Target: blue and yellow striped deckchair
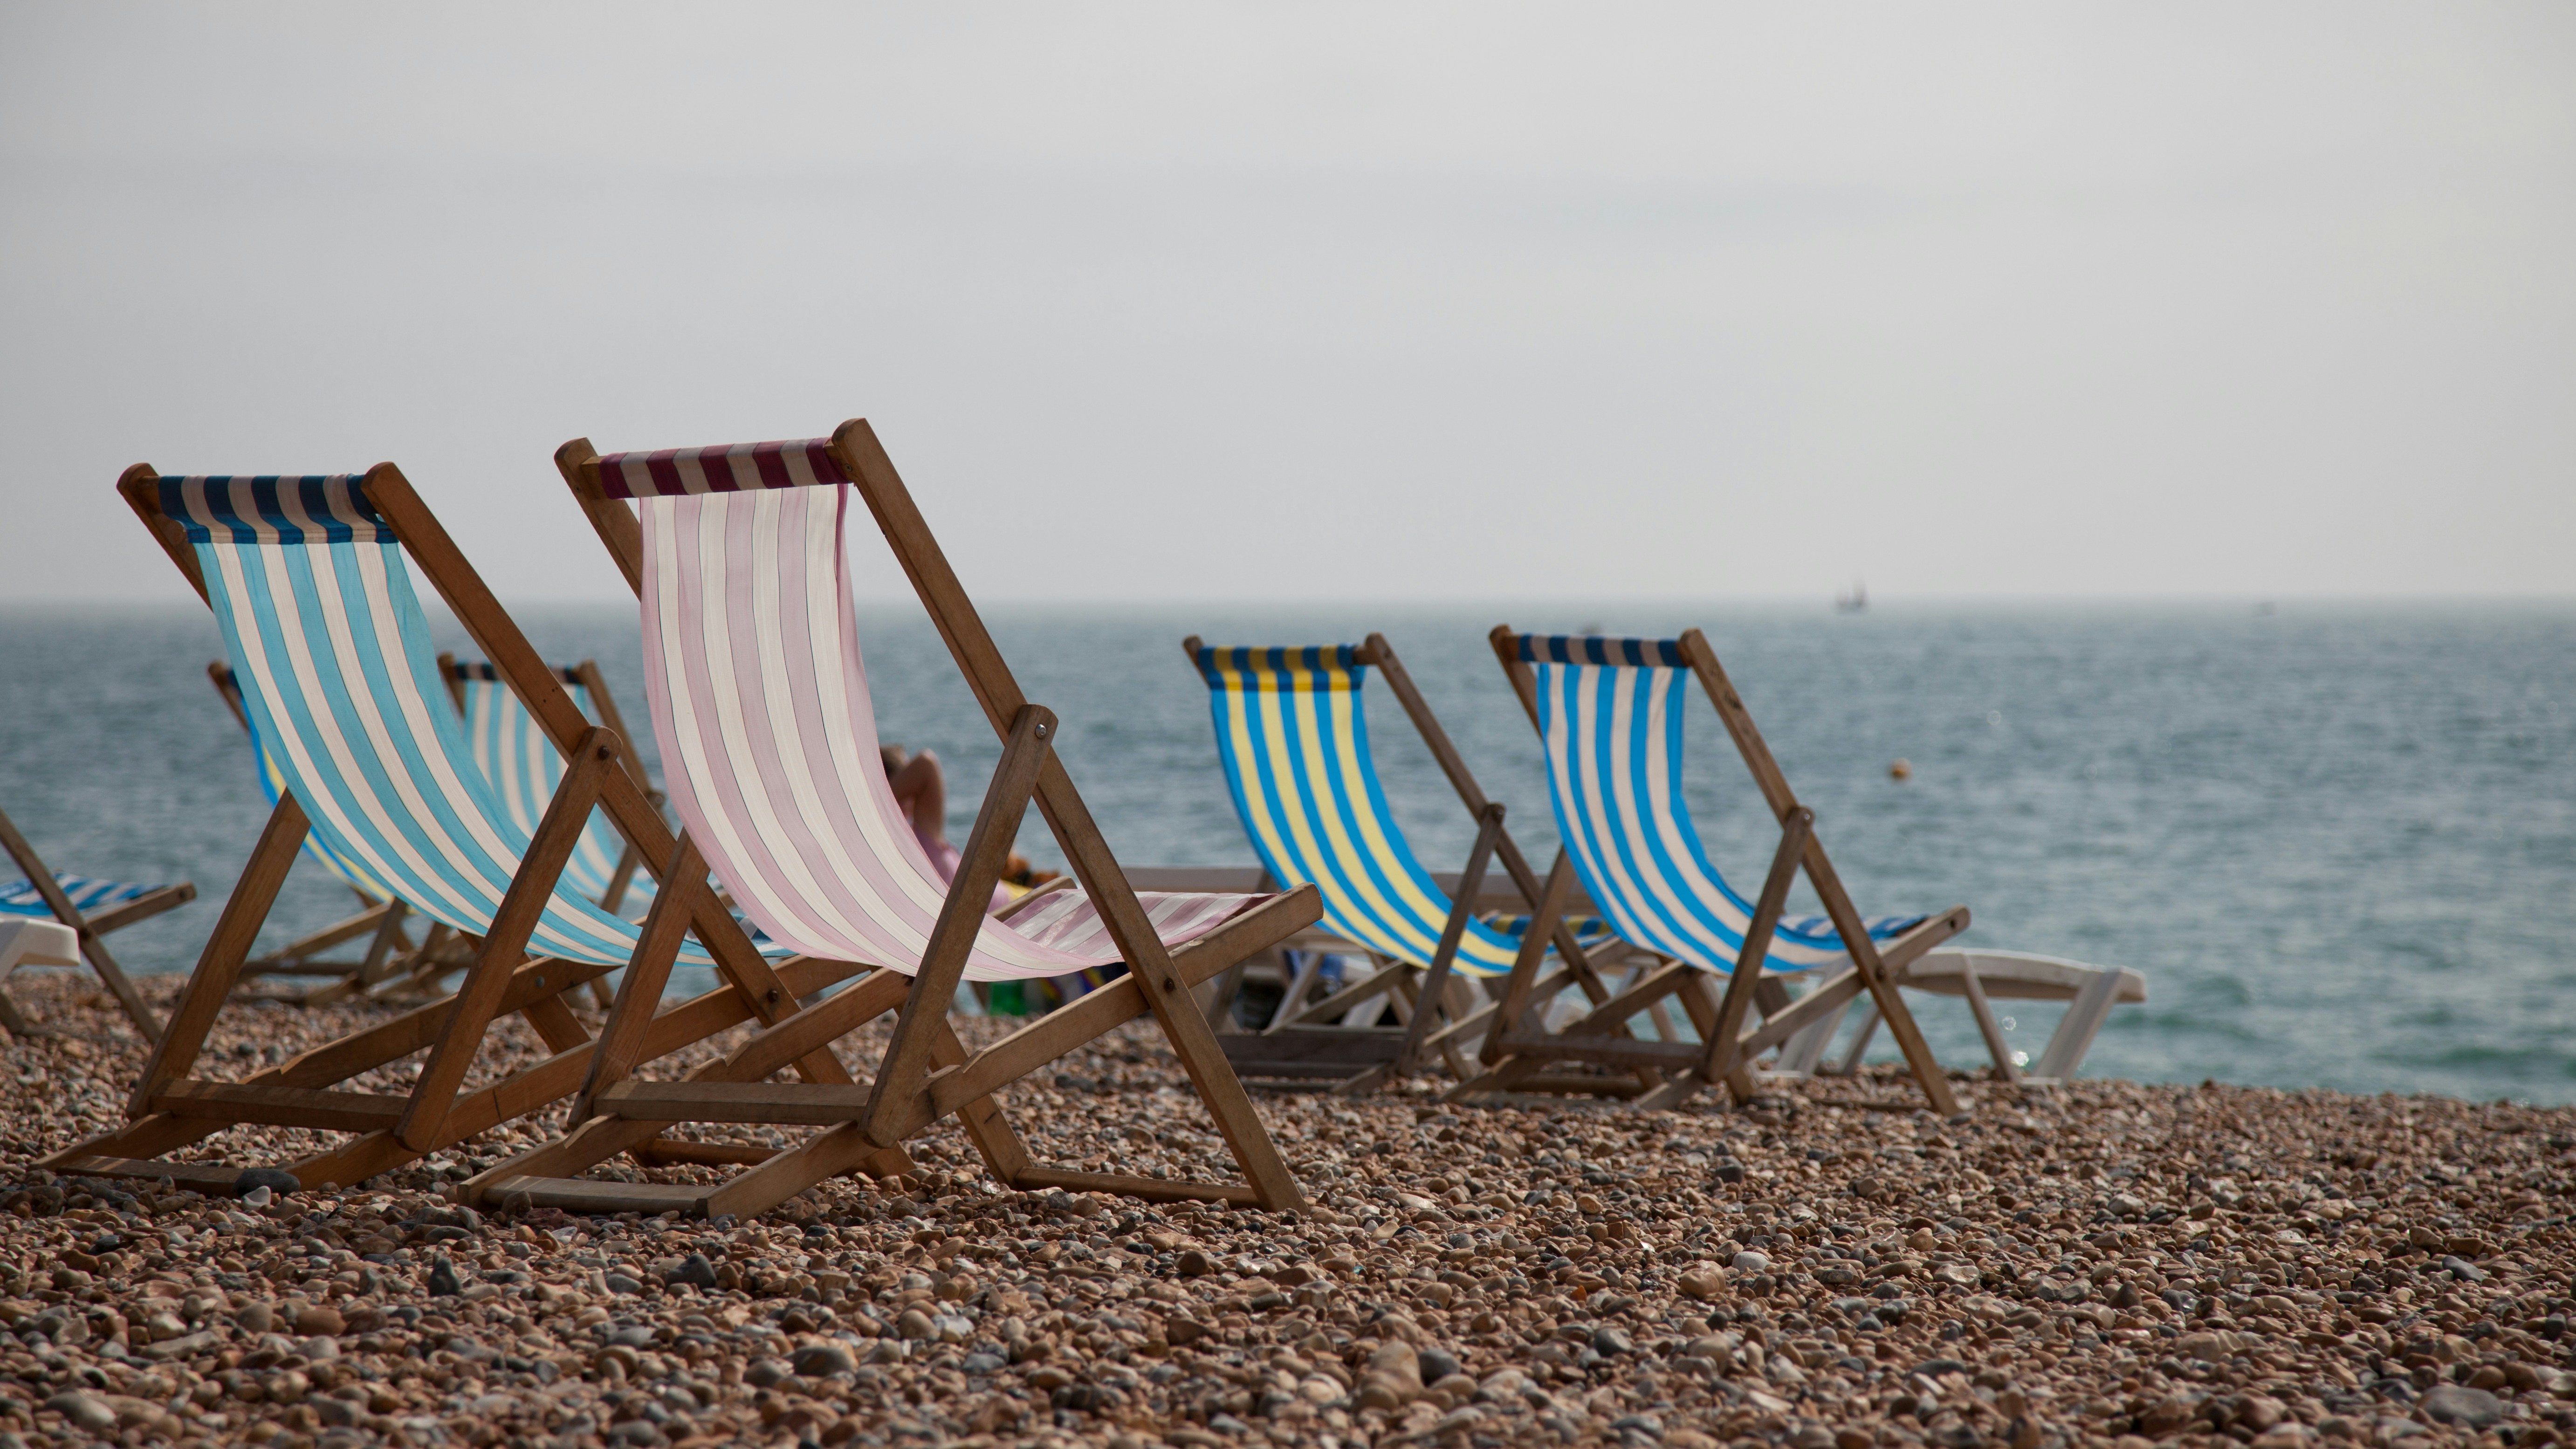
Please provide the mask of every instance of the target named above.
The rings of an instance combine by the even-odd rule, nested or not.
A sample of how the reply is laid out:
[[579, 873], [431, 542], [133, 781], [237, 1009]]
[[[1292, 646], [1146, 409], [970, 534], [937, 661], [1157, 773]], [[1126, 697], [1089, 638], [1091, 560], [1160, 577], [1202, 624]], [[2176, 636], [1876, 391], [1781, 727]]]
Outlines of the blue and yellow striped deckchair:
[[[578, 1091], [594, 1045], [562, 999], [567, 990], [629, 963], [645, 931], [565, 888], [559, 876], [594, 806], [603, 803], [650, 860], [668, 860], [676, 843], [630, 772], [614, 732], [589, 726], [396, 469], [385, 463], [361, 477], [164, 477], [145, 465], [128, 470], [119, 488], [213, 608], [252, 725], [285, 789], [128, 1108], [136, 1121], [50, 1159], [59, 1170], [228, 1184], [231, 1169], [151, 1159], [240, 1121], [359, 1133], [355, 1140], [290, 1167], [302, 1185], [355, 1182]], [[188, 1076], [284, 876], [309, 832], [335, 858], [421, 914], [481, 943], [457, 994], [235, 1084]], [[574, 761], [535, 832], [520, 828], [472, 758], [403, 560], [408, 549], [463, 624], [501, 666]], [[688, 961], [717, 967], [729, 984], [686, 1008], [636, 1013], [636, 1033], [609, 1046], [627, 1060], [663, 1052], [750, 1017], [784, 1019], [803, 995], [863, 968], [834, 962], [781, 976], [699, 881], [651, 923]], [[495, 1014], [520, 1011], [556, 1055], [468, 1094], [462, 1084]], [[428, 1056], [407, 1096], [321, 1090], [426, 1048]], [[847, 1082], [837, 1060], [819, 1052], [799, 1061], [807, 1073]]]
[[[146, 1041], [157, 1041], [163, 1028], [100, 938], [107, 933], [182, 905], [196, 897], [192, 883], [154, 886], [104, 880], [51, 870], [5, 814], [0, 812], [0, 845], [24, 873], [24, 878], [0, 884], [0, 917], [49, 917], [74, 931], [91, 965]], [[4, 994], [0, 994], [0, 1023], [19, 1036], [35, 1031]]]
[[[1537, 880], [1501, 825], [1501, 806], [1486, 800], [1382, 635], [1372, 633], [1363, 644], [1289, 648], [1217, 648], [1190, 637], [1184, 647], [1208, 687], [1218, 753], [1239, 819], [1265, 869], [1281, 886], [1316, 885], [1322, 897], [1324, 929], [1379, 961], [1379, 971], [1311, 1006], [1299, 999], [1309, 978], [1299, 973], [1268, 1032], [1223, 1038], [1242, 1070], [1285, 1076], [1347, 1076], [1354, 1091], [1412, 1066], [1425, 1039], [1451, 1057], [1474, 1044], [1470, 1033], [1485, 1019], [1474, 993], [1453, 994], [1449, 971], [1487, 980], [1504, 977], [1520, 957], [1527, 918], [1480, 920], [1471, 909], [1490, 853], [1527, 893]], [[1442, 889], [1411, 847], [1386, 800], [1369, 743], [1362, 690], [1371, 666], [1383, 673], [1481, 828], [1456, 897]], [[1361, 1036], [1344, 1027], [1289, 1035], [1288, 1029], [1396, 996], [1413, 970], [1427, 972], [1406, 1032]], [[1575, 962], [1609, 937], [1597, 922], [1581, 922], [1565, 942]], [[1431, 1036], [1426, 1024], [1439, 1009], [1449, 1011], [1451, 1024]]]
[[[1799, 804], [1703, 635], [1692, 629], [1675, 641], [1522, 635], [1497, 626], [1491, 642], [1540, 736], [1563, 848], [1538, 910], [1548, 920], [1576, 878], [1623, 940], [1665, 961], [1587, 1017], [1554, 1033], [1523, 1030], [1521, 985], [1532, 966], [1518, 965], [1483, 1053], [1490, 1069], [1460, 1092], [1497, 1091], [1549, 1061], [1573, 1060], [1674, 1074], [1639, 1105], [1670, 1107], [1705, 1084], [1725, 1080], [1741, 1095], [1752, 1087], [1742, 1065], [1868, 990], [1927, 1096], [1946, 1115], [1956, 1102], [1897, 991], [1897, 975], [1932, 946], [1966, 928], [1968, 911], [1862, 919], [1812, 832], [1813, 814]], [[1782, 828], [1782, 842], [1760, 896], [1747, 901], [1708, 860], [1681, 793], [1684, 713], [1692, 680], [1702, 685]], [[1703, 1043], [1620, 1041], [1603, 1033], [1668, 996], [1680, 996], [1702, 1032]], [[1814, 972], [1828, 977], [1798, 1002], [1767, 1013], [1760, 1032], [1741, 1034], [1762, 972], [1736, 969], [1748, 957], [1772, 972]], [[1785, 919], [1782, 913], [1789, 887], [1802, 869], [1827, 909], [1823, 918]], [[1698, 972], [1729, 975], [1723, 1001], [1711, 1003]]]

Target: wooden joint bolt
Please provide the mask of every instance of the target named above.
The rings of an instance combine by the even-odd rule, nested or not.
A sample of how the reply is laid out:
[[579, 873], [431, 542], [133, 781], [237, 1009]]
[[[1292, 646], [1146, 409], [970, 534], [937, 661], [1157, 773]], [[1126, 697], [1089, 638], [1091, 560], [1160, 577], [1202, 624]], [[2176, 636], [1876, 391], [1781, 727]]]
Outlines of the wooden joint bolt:
[[781, 990], [775, 986], [767, 990], [764, 997], [765, 1003], [774, 1004], [780, 999]]

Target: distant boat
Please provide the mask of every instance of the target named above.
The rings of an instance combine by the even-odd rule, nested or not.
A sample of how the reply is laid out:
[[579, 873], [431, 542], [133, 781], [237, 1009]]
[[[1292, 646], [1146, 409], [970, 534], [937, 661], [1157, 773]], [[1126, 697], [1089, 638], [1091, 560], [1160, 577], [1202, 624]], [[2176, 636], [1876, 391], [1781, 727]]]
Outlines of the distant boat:
[[1836, 596], [1835, 607], [1838, 612], [1853, 613], [1865, 611], [1869, 605], [1865, 584], [1856, 580], [1851, 589]]

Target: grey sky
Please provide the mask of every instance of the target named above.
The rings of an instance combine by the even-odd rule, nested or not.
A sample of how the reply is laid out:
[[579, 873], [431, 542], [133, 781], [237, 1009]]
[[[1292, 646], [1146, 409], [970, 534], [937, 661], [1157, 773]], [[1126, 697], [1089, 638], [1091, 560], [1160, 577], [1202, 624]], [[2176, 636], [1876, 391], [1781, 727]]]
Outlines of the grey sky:
[[998, 600], [1825, 595], [1861, 576], [1878, 595], [2558, 595], [2576, 587], [2576, 8], [2328, 5], [1623, 7], [440, 7], [7, 5], [0, 24], [0, 600], [181, 597], [109, 485], [137, 458], [176, 471], [335, 471], [400, 461], [506, 598], [611, 598], [620, 586], [552, 476], [551, 448], [579, 433], [610, 449], [795, 437], [870, 416], [977, 595]]

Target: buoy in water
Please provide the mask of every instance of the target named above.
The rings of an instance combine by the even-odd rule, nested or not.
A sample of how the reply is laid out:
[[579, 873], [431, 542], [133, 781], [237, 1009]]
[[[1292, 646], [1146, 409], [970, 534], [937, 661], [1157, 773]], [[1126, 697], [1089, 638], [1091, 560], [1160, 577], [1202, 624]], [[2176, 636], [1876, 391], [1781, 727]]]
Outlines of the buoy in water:
[[1889, 768], [1889, 774], [1892, 779], [1903, 781], [1911, 778], [1913, 771], [1909, 761], [1901, 757], [1893, 761]]

